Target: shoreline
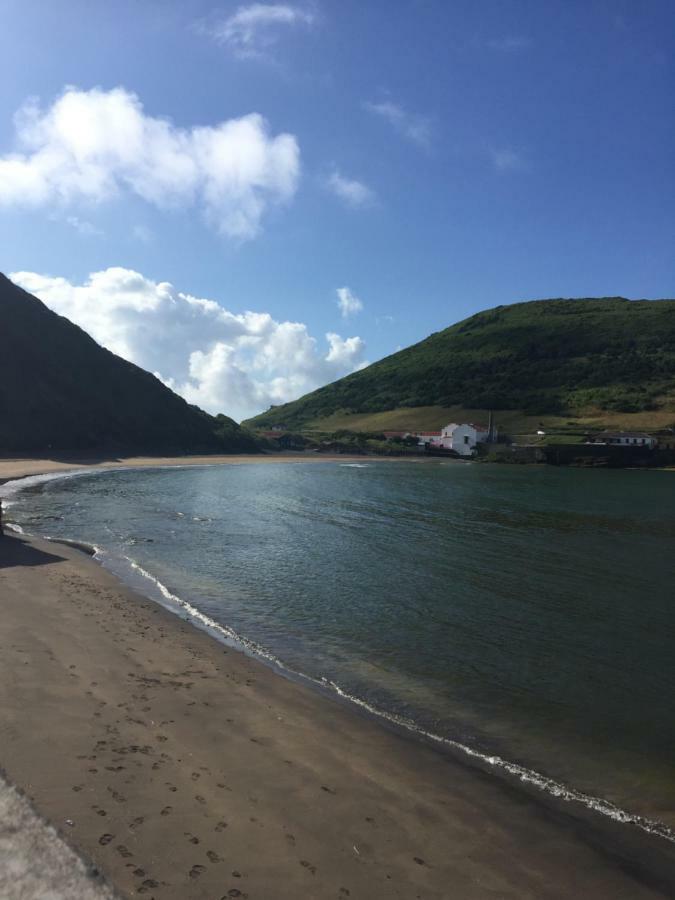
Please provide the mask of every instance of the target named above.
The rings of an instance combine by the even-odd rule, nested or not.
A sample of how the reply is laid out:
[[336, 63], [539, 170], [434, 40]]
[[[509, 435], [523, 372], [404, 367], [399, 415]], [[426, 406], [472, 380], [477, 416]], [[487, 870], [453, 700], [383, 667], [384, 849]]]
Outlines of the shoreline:
[[[185, 624], [228, 649], [224, 651], [236, 654], [271, 673], [276, 680], [281, 673], [290, 685], [309, 692], [322, 703], [337, 704], [350, 716], [364, 721], [418, 747], [425, 747], [462, 771], [472, 771], [494, 782], [493, 789], [514, 793], [520, 806], [525, 800], [577, 830], [581, 829], [591, 845], [626, 870], [649, 890], [648, 896], [671, 896], [675, 883], [675, 839], [671, 830], [660, 822], [627, 812], [600, 798], [582, 794], [545, 776], [504, 759], [483, 753], [449, 739], [422, 730], [414, 724], [373, 708], [359, 699], [343, 693], [337, 686], [319, 682], [256, 650], [246, 639], [210, 620], [184, 600], [167, 593], [155, 577], [140, 569], [174, 604], [157, 598], [119, 572], [107, 568], [94, 547], [82, 541], [46, 537], [39, 538], [22, 532], [16, 539], [23, 544], [42, 544], [54, 549], [65, 548], [101, 570], [126, 594], [139, 603], [157, 605], [180, 626]], [[55, 477], [121, 468], [163, 467], [258, 462], [365, 462], [362, 456], [332, 455], [323, 457], [291, 453], [278, 457], [239, 456], [235, 457], [157, 458], [150, 457], [119, 460], [113, 466], [107, 461], [67, 462], [36, 460], [5, 461], [17, 464], [9, 477], [0, 481], [31, 480], [30, 475], [39, 474]], [[191, 893], [176, 896], [194, 897], [209, 896], [198, 892], [193, 884]], [[564, 894], [539, 892], [531, 896], [568, 896]], [[3, 563], [0, 551], [0, 590], [2, 586]], [[31, 469], [27, 477], [21, 469], [27, 465]], [[115, 876], [107, 873], [119, 890]], [[418, 896], [447, 896], [433, 893]], [[3, 768], [3, 759], [0, 754], [0, 772]], [[248, 896], [234, 893], [223, 896]], [[147, 893], [142, 885], [138, 893]], [[160, 892], [156, 896], [174, 896]], [[645, 833], [636, 835], [638, 828]], [[363, 896], [391, 896], [384, 894]]]
[[[577, 805], [594, 814], [609, 818], [623, 825], [640, 829], [649, 835], [666, 840], [675, 845], [675, 832], [668, 824], [619, 807], [602, 797], [581, 792], [572, 786], [485, 749], [479, 749], [425, 729], [412, 720], [388, 712], [372, 705], [358, 696], [346, 692], [335, 683], [317, 679], [291, 667], [252, 640], [206, 615], [187, 599], [174, 594], [159, 580], [130, 557], [125, 558], [132, 569], [126, 573], [109, 564], [106, 550], [83, 540], [34, 535], [22, 529], [16, 532], [29, 539], [38, 538], [78, 550], [101, 566], [132, 593], [158, 604], [165, 610], [232, 650], [243, 654], [294, 684], [300, 684], [332, 702], [340, 702], [351, 710], [403, 735], [408, 739], [419, 741], [453, 756], [459, 763], [472, 765], [518, 789], [545, 793], [568, 804]], [[68, 473], [52, 473], [48, 478], [68, 477]], [[16, 480], [19, 485], [25, 480], [32, 481], [32, 476]], [[9, 529], [20, 529], [17, 525], [8, 522]], [[72, 475], [87, 474], [77, 470]]]
[[[284, 679], [258, 661], [218, 644], [207, 634], [127, 588], [80, 550], [41, 540], [7, 536], [0, 546], [0, 593], [9, 613], [1, 621], [0, 689], [0, 765], [77, 850], [94, 863], [126, 897], [145, 892], [158, 898], [227, 897], [483, 897], [495, 892], [522, 897], [667, 897], [675, 884], [675, 852], [663, 841], [529, 793], [451, 755], [405, 735], [295, 682]], [[76, 822], [65, 834], [65, 819]]]
[[326, 454], [283, 451], [273, 455], [267, 454], [202, 455], [158, 457], [150, 456], [120, 457], [44, 458], [30, 457], [0, 458], [0, 485], [15, 480], [31, 476], [86, 471], [127, 468], [178, 467], [253, 464], [279, 464], [335, 462], [362, 462], [369, 460], [391, 463], [406, 461], [421, 462], [436, 461], [435, 458], [383, 456], [374, 457], [352, 454]]

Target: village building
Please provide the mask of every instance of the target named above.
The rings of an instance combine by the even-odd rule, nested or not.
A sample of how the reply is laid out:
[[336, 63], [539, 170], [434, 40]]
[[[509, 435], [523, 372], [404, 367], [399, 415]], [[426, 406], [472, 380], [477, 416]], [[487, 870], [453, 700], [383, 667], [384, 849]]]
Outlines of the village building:
[[488, 429], [482, 426], [473, 424], [461, 424], [456, 426], [452, 432], [451, 439], [451, 449], [461, 456], [472, 456], [476, 451], [477, 445], [488, 441], [489, 432]]
[[474, 455], [478, 444], [495, 439], [495, 429], [493, 428], [491, 437], [489, 428], [479, 425], [468, 423], [459, 424], [455, 423], [449, 423], [440, 431], [432, 431], [417, 433], [418, 445], [451, 450], [461, 456], [468, 457]]
[[415, 435], [418, 439], [418, 446], [424, 446], [441, 447], [442, 445], [441, 441], [442, 435], [442, 431], [426, 431], [424, 432], [416, 432]]
[[599, 433], [590, 438], [589, 443], [610, 445], [626, 447], [640, 447], [650, 449], [654, 449], [657, 443], [657, 439], [653, 436], [647, 433], [639, 432], [610, 432], [609, 431]]

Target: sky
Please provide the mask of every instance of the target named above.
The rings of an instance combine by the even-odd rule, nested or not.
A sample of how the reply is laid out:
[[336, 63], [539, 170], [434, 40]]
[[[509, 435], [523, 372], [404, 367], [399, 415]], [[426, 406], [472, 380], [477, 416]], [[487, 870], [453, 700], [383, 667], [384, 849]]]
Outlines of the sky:
[[325, 0], [244, 3], [158, 0], [0, 0], [0, 269], [112, 350], [148, 369], [192, 402], [240, 420], [327, 383], [479, 311], [500, 304], [547, 297], [606, 296], [675, 297], [675, 7], [670, 0]]

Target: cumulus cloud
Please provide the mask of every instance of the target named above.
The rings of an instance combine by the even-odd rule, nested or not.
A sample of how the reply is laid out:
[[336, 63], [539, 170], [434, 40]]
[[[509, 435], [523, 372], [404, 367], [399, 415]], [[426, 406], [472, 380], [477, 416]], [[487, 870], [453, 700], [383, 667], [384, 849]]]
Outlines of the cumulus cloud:
[[271, 135], [266, 119], [255, 113], [209, 126], [181, 129], [166, 119], [148, 116], [138, 96], [120, 87], [107, 91], [96, 89], [85, 91], [70, 86], [48, 109], [42, 109], [35, 100], [24, 104], [15, 117], [18, 151], [0, 157], [0, 206], [69, 206], [83, 201], [100, 203], [127, 190], [162, 210], [193, 205], [201, 209], [207, 221], [223, 235], [239, 239], [252, 238], [259, 232], [264, 215], [271, 206], [289, 201], [296, 191], [300, 170], [300, 156], [297, 140], [292, 134]]
[[135, 271], [117, 266], [91, 274], [83, 284], [75, 284], [64, 278], [46, 276], [30, 272], [12, 273], [12, 280], [44, 301], [51, 309], [79, 325], [106, 348], [152, 372], [182, 396], [212, 413], [224, 412], [237, 419], [246, 418], [272, 405], [286, 402], [365, 365], [365, 344], [359, 336], [344, 338], [334, 333], [326, 333], [323, 347], [303, 323], [275, 320], [270, 314], [257, 312], [233, 313], [214, 300], [195, 297], [177, 290], [168, 282], [156, 282]]
[[348, 178], [335, 169], [326, 180], [326, 187], [347, 205], [353, 208], [357, 208], [369, 205], [375, 200], [375, 193], [365, 184], [355, 179]]
[[363, 302], [356, 296], [352, 292], [348, 287], [341, 287], [336, 290], [337, 296], [337, 303], [343, 318], [347, 318], [360, 312], [363, 310]]
[[237, 57], [245, 59], [263, 59], [268, 57], [270, 49], [279, 40], [279, 30], [299, 25], [312, 26], [317, 19], [311, 10], [295, 5], [279, 3], [270, 4], [254, 3], [238, 7], [232, 15], [223, 20], [217, 20], [209, 24], [202, 22], [198, 27], [232, 51]]
[[430, 148], [432, 133], [430, 118], [409, 113], [401, 105], [389, 100], [380, 102], [365, 102], [363, 105], [366, 110], [388, 122], [396, 132], [419, 146], [426, 148]]

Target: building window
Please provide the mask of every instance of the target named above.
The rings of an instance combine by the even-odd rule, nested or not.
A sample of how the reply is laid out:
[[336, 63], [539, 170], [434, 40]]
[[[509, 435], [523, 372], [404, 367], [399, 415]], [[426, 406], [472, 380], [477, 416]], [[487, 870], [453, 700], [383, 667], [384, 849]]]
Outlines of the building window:
[[468, 436], [464, 436], [464, 443], [465, 445], [469, 444], [469, 436], [467, 435]]

